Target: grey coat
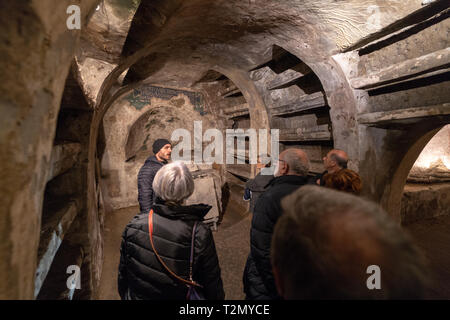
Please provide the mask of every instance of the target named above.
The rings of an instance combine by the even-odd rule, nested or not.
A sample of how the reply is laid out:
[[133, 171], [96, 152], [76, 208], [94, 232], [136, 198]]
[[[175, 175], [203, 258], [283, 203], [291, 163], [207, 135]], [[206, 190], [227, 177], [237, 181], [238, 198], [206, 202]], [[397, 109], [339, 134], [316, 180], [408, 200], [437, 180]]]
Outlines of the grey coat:
[[257, 200], [261, 194], [265, 191], [272, 180], [273, 180], [274, 176], [272, 175], [261, 175], [261, 173], [258, 173], [254, 178], [247, 181], [245, 187], [251, 191], [250, 206], [250, 212], [253, 212]]

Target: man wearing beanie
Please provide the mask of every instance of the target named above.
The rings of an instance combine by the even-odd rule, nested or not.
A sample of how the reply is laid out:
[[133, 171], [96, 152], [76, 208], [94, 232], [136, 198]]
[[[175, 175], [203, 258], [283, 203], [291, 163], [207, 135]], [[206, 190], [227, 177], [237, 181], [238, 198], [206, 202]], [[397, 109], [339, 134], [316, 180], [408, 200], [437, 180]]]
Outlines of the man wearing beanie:
[[163, 139], [158, 139], [153, 143], [152, 150], [154, 155], [148, 158], [140, 170], [138, 176], [138, 199], [141, 213], [148, 213], [153, 205], [155, 197], [152, 185], [155, 176], [157, 172], [163, 165], [167, 164], [171, 157], [172, 148], [170, 141]]

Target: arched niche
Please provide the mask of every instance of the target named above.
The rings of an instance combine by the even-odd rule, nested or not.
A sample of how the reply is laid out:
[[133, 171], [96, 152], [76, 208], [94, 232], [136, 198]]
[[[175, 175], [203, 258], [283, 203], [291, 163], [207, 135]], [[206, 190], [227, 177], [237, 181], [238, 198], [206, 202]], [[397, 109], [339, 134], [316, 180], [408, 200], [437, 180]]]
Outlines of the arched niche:
[[206, 110], [203, 96], [198, 92], [151, 85], [142, 85], [124, 94], [111, 105], [106, 112], [102, 122], [105, 139], [105, 150], [101, 159], [102, 187], [105, 198], [105, 205], [108, 211], [137, 205], [137, 174], [147, 158], [153, 155], [152, 146], [155, 140], [161, 138], [171, 140], [172, 133], [177, 129], [185, 129], [191, 133], [191, 140], [193, 141], [194, 122], [201, 122], [204, 131], [216, 127], [214, 117]]
[[[2, 74], [0, 107], [2, 118], [0, 139], [2, 142], [0, 168], [4, 188], [0, 197], [5, 200], [0, 211], [0, 239], [4, 250], [0, 250], [0, 299], [33, 299], [38, 247], [40, 235], [41, 217], [45, 187], [50, 170], [51, 155], [58, 114], [66, 80], [80, 37], [80, 32], [76, 30], [68, 30], [66, 24], [68, 3], [64, 1], [53, 2], [43, 1], [26, 2], [20, 1], [3, 1], [0, 16], [2, 23], [2, 43], [9, 43], [2, 47], [3, 58], [0, 63]], [[81, 9], [83, 28], [85, 27], [100, 0], [83, 0], [77, 2]], [[61, 14], [49, 14], [49, 12], [60, 12]]]
[[401, 200], [404, 187], [409, 173], [410, 173], [411, 169], [421, 153], [430, 140], [442, 129], [443, 125], [439, 125], [439, 126], [428, 129], [411, 142], [409, 147], [406, 152], [400, 157], [391, 181], [387, 186], [385, 191], [385, 195], [382, 200], [382, 203], [389, 214], [400, 223], [401, 219], [400, 213], [401, 207]]
[[[449, 299], [450, 285], [448, 281], [450, 274], [449, 268], [450, 262], [450, 214], [450, 125], [446, 125], [441, 129], [437, 128], [428, 133], [421, 143], [416, 145], [420, 153], [411, 170], [402, 191], [401, 204], [401, 223], [404, 230], [408, 232], [417, 245], [423, 252], [428, 261], [430, 283], [429, 288], [429, 298], [436, 299]], [[416, 152], [409, 154], [412, 158], [410, 162], [402, 164], [409, 165], [414, 159]], [[424, 142], [430, 137], [429, 142]], [[420, 149], [424, 143], [424, 148]]]

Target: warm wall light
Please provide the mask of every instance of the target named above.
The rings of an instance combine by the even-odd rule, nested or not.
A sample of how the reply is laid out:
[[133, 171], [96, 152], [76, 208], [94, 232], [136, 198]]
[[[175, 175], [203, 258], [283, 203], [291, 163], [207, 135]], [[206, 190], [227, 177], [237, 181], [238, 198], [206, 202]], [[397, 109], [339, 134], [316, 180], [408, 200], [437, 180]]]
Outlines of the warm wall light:
[[427, 169], [437, 167], [441, 167], [442, 170], [444, 165], [450, 171], [450, 125], [446, 125], [434, 136], [426, 146], [416, 161], [413, 167], [418, 167], [422, 169]]
[[450, 157], [448, 156], [439, 156], [431, 154], [426, 154], [422, 155], [421, 153], [421, 155], [417, 160], [414, 165], [414, 167], [418, 167], [426, 169], [439, 166], [441, 163], [444, 164], [447, 169], [450, 169]]

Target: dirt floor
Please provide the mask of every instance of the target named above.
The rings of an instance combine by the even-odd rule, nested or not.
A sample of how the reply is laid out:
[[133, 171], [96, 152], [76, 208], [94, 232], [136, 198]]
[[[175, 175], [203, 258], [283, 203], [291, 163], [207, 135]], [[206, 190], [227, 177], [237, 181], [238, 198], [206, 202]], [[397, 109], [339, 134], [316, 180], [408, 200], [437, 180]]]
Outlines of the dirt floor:
[[[244, 299], [242, 284], [242, 276], [245, 263], [249, 250], [249, 233], [251, 221], [251, 217], [239, 203], [231, 199], [228, 206], [222, 222], [214, 234], [215, 241], [220, 263], [226, 296], [227, 300]], [[430, 263], [430, 275], [433, 281], [429, 294], [430, 298], [437, 299], [450, 299], [450, 216], [444, 216], [417, 222], [404, 227], [406, 231], [410, 233], [418, 245], [424, 252]], [[104, 254], [103, 272], [98, 295], [98, 299], [114, 300], [119, 298], [117, 291], [117, 268], [119, 262], [121, 235], [126, 225], [138, 211], [138, 206], [115, 211], [108, 216], [105, 223]]]
[[423, 251], [429, 261], [430, 275], [432, 279], [432, 283], [429, 290], [429, 298], [434, 299], [450, 299], [450, 216], [447, 215], [425, 220], [408, 225], [404, 227], [412, 236], [415, 240], [417, 244]]
[[[244, 208], [231, 199], [228, 205], [221, 224], [219, 226], [217, 231], [213, 233], [219, 260], [226, 298], [228, 300], [244, 299], [244, 295], [242, 285], [242, 276], [249, 249], [249, 236], [251, 220], [251, 215], [247, 213]], [[103, 300], [115, 300], [120, 299], [117, 288], [117, 273], [120, 255], [121, 234], [128, 223], [139, 211], [139, 207], [132, 207], [115, 211], [106, 216], [104, 238], [104, 259], [102, 276], [97, 298]]]

